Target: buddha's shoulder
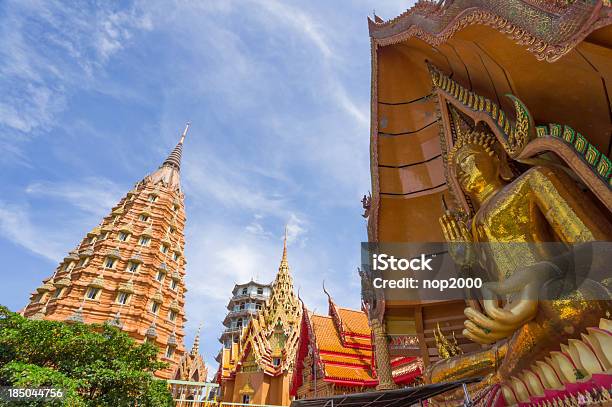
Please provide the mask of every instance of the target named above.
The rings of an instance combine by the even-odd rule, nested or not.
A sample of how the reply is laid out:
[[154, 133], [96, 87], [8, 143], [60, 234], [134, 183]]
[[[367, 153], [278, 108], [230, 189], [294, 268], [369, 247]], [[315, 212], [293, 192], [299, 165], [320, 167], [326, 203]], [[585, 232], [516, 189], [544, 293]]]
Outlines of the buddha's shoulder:
[[562, 179], [567, 179], [568, 175], [562, 169], [551, 166], [547, 166], [539, 165], [530, 168], [522, 174], [519, 178], [531, 181], [554, 181]]

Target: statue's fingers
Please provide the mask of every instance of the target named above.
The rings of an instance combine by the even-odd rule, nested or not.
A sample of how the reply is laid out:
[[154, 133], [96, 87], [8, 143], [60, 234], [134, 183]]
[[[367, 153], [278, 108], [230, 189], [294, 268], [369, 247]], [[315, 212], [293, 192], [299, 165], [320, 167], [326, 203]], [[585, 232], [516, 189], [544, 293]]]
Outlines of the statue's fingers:
[[499, 339], [492, 337], [490, 333], [486, 332], [480, 327], [470, 321], [465, 321], [464, 325], [466, 330], [470, 333], [472, 337], [478, 338], [478, 342], [488, 344], [493, 343]]
[[463, 323], [466, 329], [482, 339], [487, 341], [491, 343], [501, 339], [505, 338], [511, 334], [506, 332], [491, 331], [483, 328], [475, 324], [471, 321], [468, 320]]
[[482, 313], [471, 308], [465, 308], [464, 313], [468, 319], [477, 325], [483, 328], [491, 331], [502, 332], [511, 332], [515, 330], [517, 326], [504, 324], [490, 318]]
[[491, 342], [476, 335], [467, 329], [464, 329], [462, 332], [464, 336], [473, 341], [480, 344], [490, 344]]

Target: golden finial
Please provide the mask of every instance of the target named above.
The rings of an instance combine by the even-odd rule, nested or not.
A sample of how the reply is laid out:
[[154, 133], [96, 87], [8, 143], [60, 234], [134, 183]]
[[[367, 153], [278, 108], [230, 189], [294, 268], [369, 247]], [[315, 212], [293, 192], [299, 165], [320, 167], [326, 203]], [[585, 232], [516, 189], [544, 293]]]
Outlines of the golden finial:
[[184, 141], [188, 131], [191, 125], [191, 123], [189, 120], [186, 124], [185, 128], [181, 136], [181, 138], [179, 142], [179, 144], [183, 144]]

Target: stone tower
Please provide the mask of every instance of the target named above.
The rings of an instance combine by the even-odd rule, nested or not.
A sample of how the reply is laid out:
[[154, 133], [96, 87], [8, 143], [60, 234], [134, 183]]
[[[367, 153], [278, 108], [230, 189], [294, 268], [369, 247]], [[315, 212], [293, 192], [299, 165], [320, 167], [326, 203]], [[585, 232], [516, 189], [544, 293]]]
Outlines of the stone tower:
[[188, 123], [177, 145], [160, 167], [135, 185], [97, 226], [83, 238], [76, 248], [61, 261], [52, 276], [44, 280], [42, 285], [31, 295], [29, 303], [22, 312], [28, 318], [71, 322], [100, 323], [109, 322], [123, 330], [138, 342], [151, 341], [160, 348], [160, 359], [170, 364], [168, 368], [155, 373], [159, 378], [170, 378], [185, 352], [183, 340], [185, 319], [184, 306], [185, 285], [184, 230], [185, 222], [184, 199], [180, 184], [180, 166], [184, 140], [189, 128]]

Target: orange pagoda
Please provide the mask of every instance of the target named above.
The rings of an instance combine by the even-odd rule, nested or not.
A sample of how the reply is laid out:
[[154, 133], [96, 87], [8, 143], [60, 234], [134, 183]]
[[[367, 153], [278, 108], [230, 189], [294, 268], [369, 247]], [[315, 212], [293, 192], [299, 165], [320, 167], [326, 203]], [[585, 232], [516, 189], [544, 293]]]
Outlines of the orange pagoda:
[[[303, 308], [300, 339], [297, 352], [296, 365], [291, 388], [291, 395], [297, 399], [324, 397], [343, 394], [362, 392], [375, 389], [378, 384], [373, 357], [372, 334], [365, 312], [337, 306], [330, 295], [325, 291], [328, 296], [328, 315], [318, 315]], [[422, 361], [414, 357], [401, 357], [393, 360], [393, 379], [397, 385], [407, 385], [421, 374]]]
[[283, 253], [278, 272], [271, 288], [272, 294], [261, 311], [252, 317], [240, 337], [239, 343], [233, 343], [229, 349], [223, 349], [222, 358], [218, 379], [221, 387], [221, 397], [224, 402], [276, 405], [289, 405], [291, 401], [290, 396], [290, 386], [295, 365], [295, 359], [300, 332], [300, 323], [302, 315], [302, 306], [294, 291], [293, 282], [287, 258], [287, 240], [285, 235]]
[[180, 183], [180, 167], [184, 140], [189, 128], [187, 124], [178, 144], [159, 168], [137, 183], [96, 227], [87, 234], [76, 247], [60, 263], [51, 277], [45, 279], [31, 296], [29, 302], [22, 312], [27, 318], [86, 323], [109, 323], [118, 327], [139, 342], [153, 342], [160, 350], [160, 359], [169, 363], [169, 367], [155, 374], [164, 379], [171, 378], [185, 352], [183, 343], [185, 315], [184, 306], [185, 284], [184, 231], [185, 221], [184, 198]]

